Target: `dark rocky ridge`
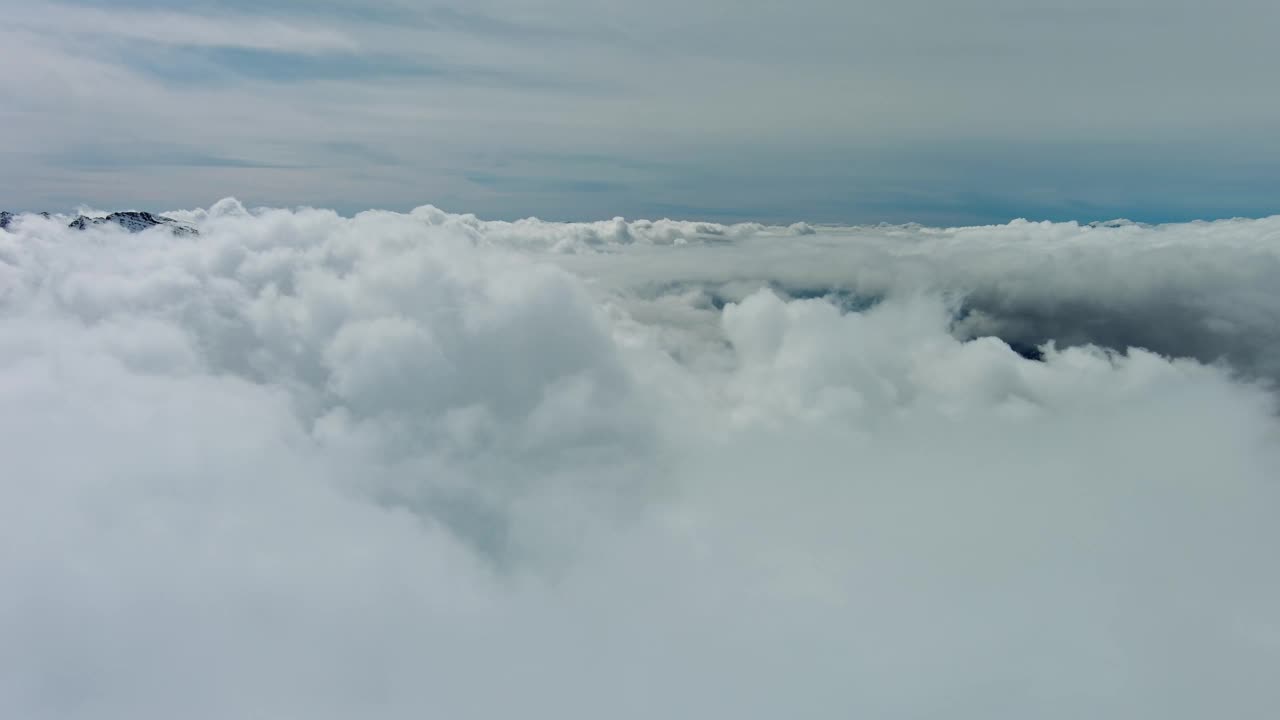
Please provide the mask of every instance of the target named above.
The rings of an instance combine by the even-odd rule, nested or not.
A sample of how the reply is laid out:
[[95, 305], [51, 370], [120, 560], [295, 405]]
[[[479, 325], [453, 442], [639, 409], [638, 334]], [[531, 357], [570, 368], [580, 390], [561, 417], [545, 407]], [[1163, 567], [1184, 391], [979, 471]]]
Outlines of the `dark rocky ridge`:
[[112, 213], [105, 217], [92, 218], [84, 216], [79, 216], [69, 224], [70, 228], [83, 230], [92, 225], [101, 225], [111, 223], [116, 223], [130, 232], [140, 232], [155, 226], [164, 225], [168, 226], [174, 235], [183, 236], [189, 236], [198, 234], [195, 228], [181, 224], [172, 218], [156, 215], [143, 211], [127, 211]]
[[[114, 212], [104, 217], [79, 216], [69, 223], [68, 228], [83, 230], [93, 226], [97, 226], [113, 223], [132, 233], [140, 232], [156, 226], [166, 226], [176, 236], [191, 236], [198, 235], [198, 231], [192, 227], [181, 223], [175, 219], [142, 211], [126, 211], [122, 212]], [[0, 229], [7, 229], [18, 216], [6, 211], [0, 211]], [[39, 213], [46, 218], [50, 217], [48, 213]]]

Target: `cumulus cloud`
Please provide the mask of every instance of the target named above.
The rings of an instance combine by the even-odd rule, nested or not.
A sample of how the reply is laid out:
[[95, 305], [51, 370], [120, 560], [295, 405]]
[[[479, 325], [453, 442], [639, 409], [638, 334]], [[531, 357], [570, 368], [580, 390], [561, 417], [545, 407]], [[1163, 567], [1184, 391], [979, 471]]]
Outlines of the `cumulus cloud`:
[[[790, 298], [824, 297], [853, 310], [895, 295], [927, 292], [954, 301], [953, 334], [966, 338], [994, 335], [1026, 349], [1054, 340], [1060, 345], [1096, 344], [1121, 351], [1132, 345], [1176, 357], [1194, 357], [1208, 364], [1224, 358], [1238, 372], [1275, 379], [1280, 375], [1280, 300], [1271, 289], [1280, 278], [1280, 217], [1150, 226], [1124, 222], [1090, 224], [1016, 221], [1000, 226], [937, 228], [914, 226], [831, 227], [812, 237], [795, 228], [637, 222], [627, 228], [640, 241], [628, 243], [626, 233], [613, 233], [608, 240], [629, 252], [579, 254], [558, 262], [588, 275], [606, 277], [633, 303], [666, 303], [679, 290], [712, 309], [768, 286]], [[571, 231], [551, 224], [537, 235], [553, 248], [567, 247], [559, 237]], [[677, 253], [652, 252], [645, 246], [660, 243], [668, 236], [687, 246]], [[574, 237], [570, 251], [586, 246], [588, 237]], [[598, 227], [575, 225], [577, 233]]]
[[199, 227], [200, 237], [68, 228], [57, 218], [18, 216], [0, 236], [0, 430], [6, 457], [0, 495], [0, 715], [34, 718], [243, 717], [851, 717], [1272, 717], [1280, 702], [1272, 681], [1280, 656], [1280, 574], [1274, 568], [1280, 437], [1270, 380], [1277, 376], [1275, 219], [1156, 227], [1029, 224], [960, 229], [779, 227], [670, 222], [495, 223], [424, 207], [410, 213], [250, 210], [229, 199], [207, 209], [166, 214]]

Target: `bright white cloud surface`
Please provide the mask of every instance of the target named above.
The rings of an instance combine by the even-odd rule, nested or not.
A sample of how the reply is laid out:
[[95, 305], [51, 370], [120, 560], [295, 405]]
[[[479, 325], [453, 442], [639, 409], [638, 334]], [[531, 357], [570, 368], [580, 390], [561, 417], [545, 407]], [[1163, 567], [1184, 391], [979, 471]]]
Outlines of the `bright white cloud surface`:
[[425, 207], [409, 213], [254, 210], [232, 201], [175, 216], [199, 227], [200, 237], [65, 227], [65, 219], [21, 216], [0, 238], [0, 715], [18, 718], [682, 718], [1272, 718], [1280, 707], [1280, 573], [1273, 557], [1280, 540], [1280, 431], [1271, 384], [1280, 374], [1280, 219], [1112, 228], [1029, 223], [955, 229], [779, 227], [662, 222], [490, 223]]

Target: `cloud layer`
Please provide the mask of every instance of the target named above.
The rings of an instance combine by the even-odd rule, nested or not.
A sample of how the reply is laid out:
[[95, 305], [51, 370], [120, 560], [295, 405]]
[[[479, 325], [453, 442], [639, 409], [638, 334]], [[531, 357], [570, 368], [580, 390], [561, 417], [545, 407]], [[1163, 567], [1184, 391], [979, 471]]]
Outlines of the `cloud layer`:
[[420, 717], [1206, 717], [1270, 718], [1280, 706], [1273, 680], [1280, 658], [1280, 576], [1274, 566], [1280, 435], [1270, 383], [1279, 375], [1277, 218], [1152, 227], [1022, 223], [972, 228], [763, 226], [617, 220], [591, 224], [495, 223], [424, 207], [410, 213], [253, 210], [228, 199], [208, 209], [166, 214], [199, 227], [199, 238], [104, 225], [70, 231], [61, 217], [18, 216], [0, 236], [0, 433], [5, 451], [0, 508], [0, 715], [29, 718]]

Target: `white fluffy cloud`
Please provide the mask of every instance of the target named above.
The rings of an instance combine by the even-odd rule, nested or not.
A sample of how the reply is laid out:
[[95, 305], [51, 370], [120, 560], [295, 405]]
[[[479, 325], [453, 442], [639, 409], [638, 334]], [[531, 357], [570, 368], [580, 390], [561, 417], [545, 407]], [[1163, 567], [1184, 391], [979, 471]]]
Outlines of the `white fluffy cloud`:
[[[0, 715], [31, 718], [452, 717], [1271, 717], [1280, 706], [1280, 575], [1274, 564], [1280, 435], [1268, 381], [1277, 376], [1275, 219], [1149, 228], [1029, 224], [967, 229], [756, 227], [664, 222], [490, 223], [425, 207], [408, 214], [253, 211], [227, 200], [207, 210], [173, 214], [200, 227], [198, 239], [104, 227], [71, 232], [58, 220], [26, 215], [0, 234], [0, 587]], [[1036, 362], [1006, 345], [1054, 341]]]

